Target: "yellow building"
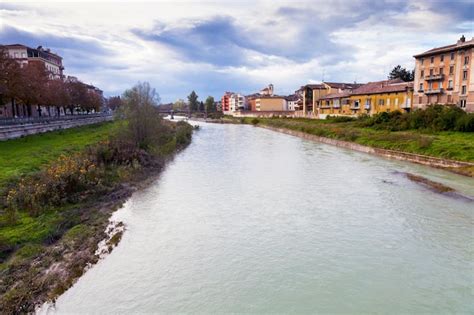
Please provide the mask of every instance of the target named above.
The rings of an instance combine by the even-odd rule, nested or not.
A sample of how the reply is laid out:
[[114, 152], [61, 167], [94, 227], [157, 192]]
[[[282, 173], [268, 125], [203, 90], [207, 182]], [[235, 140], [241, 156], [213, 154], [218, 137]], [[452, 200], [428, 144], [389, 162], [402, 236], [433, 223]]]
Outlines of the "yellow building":
[[276, 96], [260, 96], [255, 99], [255, 110], [258, 111], [286, 111], [287, 109], [287, 102], [285, 98], [286, 97]]
[[411, 110], [413, 99], [413, 82], [405, 82], [398, 80], [389, 80], [374, 82], [370, 82], [359, 87], [351, 92], [345, 92], [329, 94], [320, 99], [319, 112], [319, 118], [323, 119], [328, 115], [334, 115], [355, 116], [363, 114], [373, 115], [382, 112], [387, 112], [399, 110], [407, 112]]

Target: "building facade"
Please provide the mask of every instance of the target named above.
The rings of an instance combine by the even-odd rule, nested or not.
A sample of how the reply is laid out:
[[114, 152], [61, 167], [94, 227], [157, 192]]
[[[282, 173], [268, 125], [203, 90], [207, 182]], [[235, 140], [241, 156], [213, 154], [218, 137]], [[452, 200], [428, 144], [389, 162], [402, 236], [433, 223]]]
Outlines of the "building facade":
[[229, 99], [229, 108], [230, 112], [233, 112], [245, 110], [247, 109], [246, 103], [246, 99], [244, 95], [237, 93], [232, 93]]
[[221, 104], [221, 108], [222, 112], [229, 112], [230, 110], [230, 96], [234, 93], [230, 92], [225, 92], [223, 96], [222, 95]]
[[455, 44], [436, 48], [414, 56], [415, 60], [414, 97], [414, 108], [424, 108], [428, 105], [433, 104], [453, 104], [458, 106], [468, 112], [474, 112], [474, 74], [472, 70], [474, 55], [474, 38], [467, 41], [463, 35]]
[[47, 72], [50, 74], [51, 78], [63, 78], [64, 67], [62, 63], [62, 57], [54, 53], [52, 53], [50, 49], [45, 49], [41, 46], [39, 46], [35, 49], [24, 45], [18, 44], [11, 45], [6, 45], [2, 46], [7, 52], [10, 57], [20, 63], [21, 66], [31, 63], [39, 63], [43, 64]]
[[413, 101], [413, 82], [407, 82], [397, 79], [395, 80], [387, 80], [374, 82], [370, 82], [361, 86], [354, 90], [350, 91], [349, 90], [335, 93], [331, 93], [320, 99], [318, 118], [325, 119], [328, 115], [341, 116], [356, 116], [364, 114], [371, 115], [377, 114], [383, 112], [399, 111], [404, 112], [408, 112], [411, 110]]
[[285, 97], [279, 96], [261, 96], [255, 99], [255, 103], [256, 111], [287, 111], [287, 103]]

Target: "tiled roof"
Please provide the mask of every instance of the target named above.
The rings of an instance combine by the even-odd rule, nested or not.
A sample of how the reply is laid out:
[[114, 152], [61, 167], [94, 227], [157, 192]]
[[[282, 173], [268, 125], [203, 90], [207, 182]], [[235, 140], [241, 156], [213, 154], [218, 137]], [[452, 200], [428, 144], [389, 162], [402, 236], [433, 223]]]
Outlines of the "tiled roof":
[[327, 99], [331, 99], [347, 97], [351, 95], [352, 93], [349, 91], [342, 91], [344, 92], [336, 93], [332, 93], [320, 98], [322, 100]]
[[323, 82], [332, 88], [343, 89], [354, 89], [359, 87], [363, 84], [352, 83], [348, 83], [330, 82]]
[[286, 98], [287, 101], [297, 101], [299, 100], [299, 96], [296, 94], [290, 94], [292, 95], [288, 95]]
[[325, 89], [325, 86], [322, 84], [308, 84], [302, 87], [303, 88], [318, 89]]
[[474, 38], [471, 38], [473, 39], [463, 42], [459, 41], [455, 44], [445, 46], [434, 48], [420, 54], [415, 55], [414, 57], [417, 58], [431, 55], [443, 52], [447, 52], [460, 49], [464, 49], [472, 47], [474, 47]]
[[413, 88], [413, 82], [405, 82], [399, 79], [393, 80], [387, 80], [375, 82], [370, 82], [354, 90], [352, 94], [353, 95], [378, 94], [381, 93], [402, 92], [405, 91], [409, 88]]

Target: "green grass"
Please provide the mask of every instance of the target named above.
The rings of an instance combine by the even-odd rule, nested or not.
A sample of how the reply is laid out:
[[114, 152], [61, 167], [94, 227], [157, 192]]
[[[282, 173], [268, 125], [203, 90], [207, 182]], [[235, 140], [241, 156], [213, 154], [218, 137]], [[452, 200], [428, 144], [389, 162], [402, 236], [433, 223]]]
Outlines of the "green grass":
[[29, 136], [22, 138], [0, 142], [0, 187], [10, 180], [16, 178], [21, 175], [25, 175], [38, 170], [43, 166], [56, 159], [61, 155], [79, 151], [85, 147], [105, 139], [119, 127], [119, 122], [108, 122], [98, 124], [79, 127]]
[[[357, 122], [340, 122], [336, 123], [329, 120], [295, 119], [273, 118], [259, 118], [257, 123], [279, 128], [284, 128], [321, 136], [354, 142], [368, 146], [426, 155], [436, 157], [445, 158], [462, 161], [474, 162], [474, 133], [470, 132], [437, 132], [413, 130], [405, 131], [395, 131], [379, 130], [368, 127], [360, 127]], [[242, 121], [245, 123], [252, 124], [252, 118], [247, 118]]]

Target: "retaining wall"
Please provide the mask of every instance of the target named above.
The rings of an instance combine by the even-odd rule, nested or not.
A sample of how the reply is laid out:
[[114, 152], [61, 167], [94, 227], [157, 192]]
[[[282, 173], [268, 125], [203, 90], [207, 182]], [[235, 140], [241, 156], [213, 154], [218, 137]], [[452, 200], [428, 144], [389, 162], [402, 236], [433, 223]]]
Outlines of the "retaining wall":
[[0, 126], [0, 141], [5, 140], [22, 137], [24, 136], [51, 131], [55, 130], [64, 129], [97, 123], [111, 120], [114, 118], [111, 116], [97, 116], [88, 118], [83, 117], [74, 119], [43, 122], [39, 123], [23, 124], [14, 125]]
[[351, 142], [317, 136], [298, 131], [290, 130], [282, 128], [278, 128], [262, 125], [257, 125], [260, 127], [279, 132], [319, 142], [366, 153], [373, 154], [393, 159], [407, 161], [439, 168], [451, 168], [474, 167], [474, 163], [451, 160], [433, 157], [411, 153], [371, 147], [366, 146]]

